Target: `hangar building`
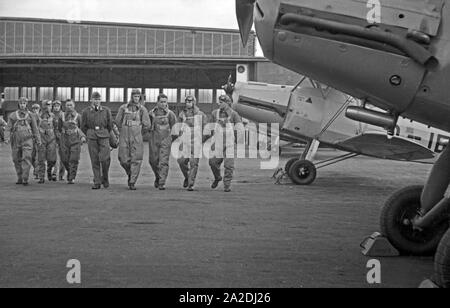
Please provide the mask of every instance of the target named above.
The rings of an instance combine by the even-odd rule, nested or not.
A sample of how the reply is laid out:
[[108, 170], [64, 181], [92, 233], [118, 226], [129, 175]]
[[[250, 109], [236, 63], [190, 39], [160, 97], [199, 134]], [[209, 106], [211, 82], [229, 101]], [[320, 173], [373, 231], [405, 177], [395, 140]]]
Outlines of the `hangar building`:
[[193, 94], [198, 98], [200, 107], [203, 111], [208, 112], [215, 108], [214, 103], [222, 93], [221, 86], [225, 84], [230, 74], [237, 80], [245, 81], [249, 80], [276, 83], [295, 84], [298, 79], [297, 75], [272, 64], [263, 58], [255, 56], [256, 37], [253, 32], [246, 47], [242, 45], [238, 30], [217, 29], [95, 22], [73, 22], [60, 20], [9, 18], [0, 18], [0, 92], [4, 94], [2, 109], [5, 114], [15, 110], [17, 99], [22, 96], [29, 98], [30, 102], [38, 102], [44, 99], [63, 100], [71, 98], [77, 102], [77, 110], [87, 106], [91, 93], [96, 90], [101, 93], [105, 102], [114, 112], [122, 104], [128, 101], [131, 88], [140, 88], [145, 94], [147, 104], [154, 104], [159, 93], [163, 92], [168, 95], [172, 110], [177, 108], [186, 95]]

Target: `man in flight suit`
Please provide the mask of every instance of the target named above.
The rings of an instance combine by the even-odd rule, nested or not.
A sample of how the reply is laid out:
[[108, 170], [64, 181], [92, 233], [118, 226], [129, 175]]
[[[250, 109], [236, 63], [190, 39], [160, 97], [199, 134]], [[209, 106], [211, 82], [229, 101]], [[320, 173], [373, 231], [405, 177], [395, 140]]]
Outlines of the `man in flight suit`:
[[4, 142], [4, 132], [7, 125], [7, 121], [6, 123], [2, 116], [0, 116], [0, 143], [3, 142]]
[[66, 111], [63, 117], [59, 117], [58, 128], [60, 136], [61, 163], [64, 165], [65, 170], [67, 170], [67, 180], [68, 184], [73, 185], [77, 174], [81, 151], [82, 144], [86, 142], [86, 138], [84, 134], [81, 130], [81, 115], [78, 114], [75, 109], [75, 104], [72, 100], [68, 100], [65, 105]]
[[92, 189], [96, 190], [100, 189], [102, 184], [105, 188], [109, 188], [109, 170], [111, 161], [110, 154], [110, 135], [113, 128], [113, 121], [110, 109], [102, 106], [101, 103], [101, 95], [97, 92], [93, 92], [91, 99], [91, 106], [85, 109], [82, 114], [82, 120], [81, 129], [88, 139], [88, 145], [92, 168], [94, 175], [94, 184]]
[[165, 190], [165, 185], [169, 170], [169, 162], [172, 142], [179, 136], [172, 136], [172, 129], [176, 122], [176, 116], [173, 112], [169, 110], [168, 103], [168, 98], [165, 94], [161, 94], [158, 98], [157, 107], [150, 112], [150, 116], [152, 123], [152, 128], [149, 135], [149, 147], [150, 151], [149, 156], [149, 161], [155, 175], [155, 188], [159, 188], [159, 190]]
[[12, 156], [18, 179], [17, 184], [27, 186], [28, 184], [30, 171], [32, 164], [33, 136], [39, 146], [41, 142], [38, 126], [35, 119], [27, 109], [28, 100], [25, 98], [19, 98], [19, 110], [11, 114], [8, 119], [8, 123], [5, 132], [5, 144], [11, 143], [12, 152]]
[[[194, 187], [199, 165], [200, 157], [195, 157], [195, 148], [200, 147], [199, 155], [202, 153], [202, 147], [203, 129], [207, 122], [207, 117], [197, 106], [197, 102], [194, 96], [188, 95], [185, 100], [185, 107], [179, 116], [179, 122], [184, 124], [183, 126], [189, 127], [190, 136], [186, 136], [191, 139], [184, 141], [190, 143], [191, 149], [189, 156], [178, 158], [178, 163], [185, 179], [183, 187], [188, 189], [188, 191], [194, 191]], [[200, 127], [196, 127], [197, 124]], [[184, 132], [180, 133], [184, 135]]]
[[[63, 182], [66, 169], [64, 165], [61, 160], [62, 151], [61, 146], [61, 136], [59, 131], [56, 131], [57, 153], [57, 161], [54, 172], [53, 173], [54, 178], [56, 178], [58, 173], [60, 182], [61, 180]], [[52, 107], [52, 111], [55, 116], [58, 123], [59, 123], [60, 119], [64, 120], [64, 113], [62, 110], [62, 104], [59, 100], [55, 100], [53, 103]]]
[[133, 89], [131, 95], [131, 100], [128, 104], [122, 105], [119, 109], [115, 122], [120, 131], [119, 146], [119, 161], [128, 176], [128, 183], [129, 189], [133, 191], [137, 189], [135, 186], [139, 176], [142, 164], [144, 153], [143, 131], [148, 131], [151, 127], [151, 121], [147, 110], [141, 103], [141, 91], [137, 89]]
[[39, 180], [39, 184], [45, 184], [45, 174], [47, 170], [47, 177], [49, 181], [56, 181], [56, 177], [54, 177], [52, 171], [56, 164], [57, 156], [57, 152], [56, 135], [57, 127], [58, 123], [56, 118], [52, 112], [52, 102], [45, 99], [42, 103], [42, 111], [39, 120], [39, 126], [40, 136], [42, 143], [38, 150], [39, 172], [38, 170]]
[[[36, 140], [34, 140], [34, 143], [32, 155], [32, 163], [34, 171], [33, 172], [34, 177], [37, 181], [39, 179], [39, 175], [38, 170], [39, 172], [38, 154], [39, 148], [37, 145]], [[32, 109], [32, 115], [35, 117], [38, 128], [40, 125], [40, 118], [41, 106], [38, 104], [33, 104]]]
[[[209, 160], [209, 164], [214, 175], [215, 179], [211, 189], [216, 189], [223, 179], [225, 192], [231, 192], [231, 182], [233, 178], [234, 168], [234, 157], [229, 157], [227, 154], [227, 147], [234, 147], [235, 142], [234, 125], [238, 124], [242, 124], [242, 120], [238, 113], [231, 108], [232, 102], [231, 98], [227, 95], [222, 95], [219, 99], [220, 104], [219, 109], [213, 111], [212, 116], [212, 123], [215, 123], [221, 127], [223, 132], [223, 157], [214, 157]], [[225, 173], [223, 178], [222, 178], [220, 169], [223, 162], [224, 163]], [[233, 129], [233, 132], [228, 132], [229, 129]], [[228, 136], [232, 137], [230, 141]]]

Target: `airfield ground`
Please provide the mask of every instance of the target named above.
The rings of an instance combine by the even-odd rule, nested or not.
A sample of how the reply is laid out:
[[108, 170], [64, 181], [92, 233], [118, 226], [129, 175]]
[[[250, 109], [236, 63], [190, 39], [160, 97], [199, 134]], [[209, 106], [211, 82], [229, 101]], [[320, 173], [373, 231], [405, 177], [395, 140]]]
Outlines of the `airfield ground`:
[[[202, 161], [198, 179], [197, 192], [189, 193], [180, 188], [182, 183], [180, 170], [173, 160], [167, 192], [159, 192], [152, 187], [153, 177], [149, 165], [145, 161], [137, 192], [128, 192], [124, 174], [117, 161], [117, 151], [113, 152], [111, 189], [91, 192], [91, 170], [85, 146], [77, 185], [69, 186], [62, 182], [40, 186], [34, 183], [28, 187], [17, 186], [8, 146], [0, 144], [0, 287], [68, 287], [66, 263], [70, 259], [80, 260], [82, 268], [82, 287], [274, 287], [371, 287], [366, 280], [368, 259], [361, 254], [359, 244], [367, 236], [379, 230], [379, 214], [385, 199], [397, 189], [408, 185], [424, 183], [430, 166], [362, 158], [354, 159], [320, 170], [318, 179], [312, 187], [301, 187], [290, 185], [275, 186], [271, 178], [273, 171], [260, 170], [258, 160], [238, 160], [233, 193], [224, 195], [222, 188], [214, 192], [209, 188], [212, 177], [206, 160]], [[417, 287], [423, 279], [432, 275], [433, 263], [432, 258], [381, 258], [382, 272], [382, 287]], [[320, 159], [337, 153], [327, 150], [319, 153]]]

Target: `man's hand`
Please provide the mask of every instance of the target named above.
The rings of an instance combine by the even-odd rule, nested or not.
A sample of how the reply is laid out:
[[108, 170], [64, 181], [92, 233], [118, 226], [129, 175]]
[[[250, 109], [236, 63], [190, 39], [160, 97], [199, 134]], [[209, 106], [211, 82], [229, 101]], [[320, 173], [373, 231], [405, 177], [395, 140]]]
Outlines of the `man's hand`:
[[5, 138], [4, 143], [8, 145], [10, 142], [11, 141], [6, 139]]
[[81, 137], [81, 140], [82, 144], [86, 144], [87, 142], [87, 141], [85, 137]]

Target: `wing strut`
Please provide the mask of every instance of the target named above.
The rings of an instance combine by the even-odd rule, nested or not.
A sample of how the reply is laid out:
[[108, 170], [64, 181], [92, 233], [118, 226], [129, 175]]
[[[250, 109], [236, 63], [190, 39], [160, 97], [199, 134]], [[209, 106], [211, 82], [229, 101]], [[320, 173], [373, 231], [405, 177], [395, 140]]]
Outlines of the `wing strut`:
[[329, 121], [324, 127], [320, 133], [314, 138], [316, 139], [320, 139], [320, 138], [329, 128], [346, 109], [350, 104], [352, 100], [351, 101], [351, 97], [349, 97], [346, 102], [342, 105], [336, 113]]

